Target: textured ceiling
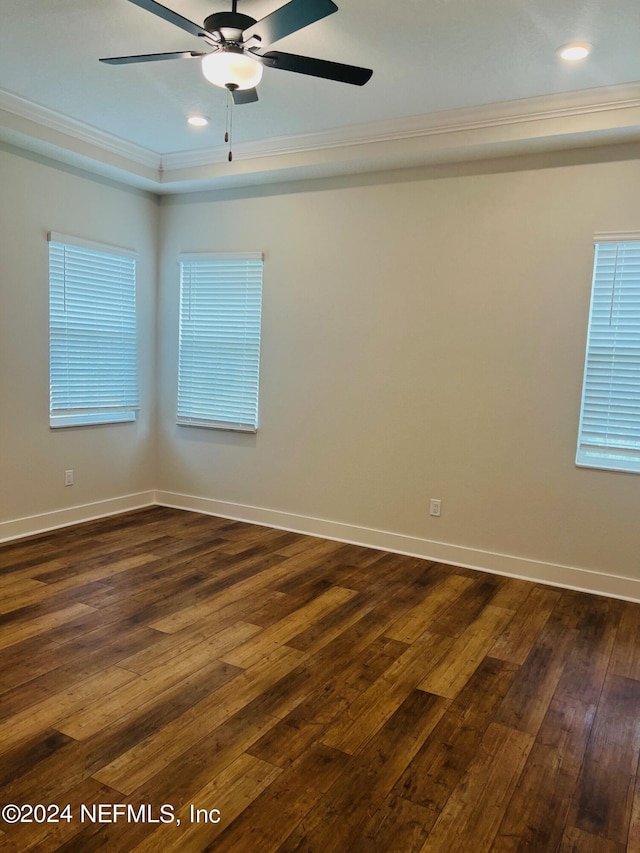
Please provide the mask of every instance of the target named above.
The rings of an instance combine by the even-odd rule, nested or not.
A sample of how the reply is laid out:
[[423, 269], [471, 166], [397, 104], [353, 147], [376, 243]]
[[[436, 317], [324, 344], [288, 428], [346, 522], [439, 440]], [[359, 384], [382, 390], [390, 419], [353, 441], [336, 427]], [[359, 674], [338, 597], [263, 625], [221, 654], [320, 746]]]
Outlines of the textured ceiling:
[[[340, 11], [277, 43], [278, 49], [374, 68], [373, 78], [363, 89], [266, 68], [259, 90], [260, 103], [235, 107], [234, 136], [238, 142], [252, 142], [290, 135], [311, 134], [356, 124], [404, 119], [440, 111], [640, 81], [640, 4], [633, 0], [404, 0], [395, 3], [378, 0], [337, 0]], [[0, 89], [159, 154], [194, 151], [220, 144], [226, 116], [226, 93], [205, 82], [197, 60], [113, 67], [98, 63], [98, 57], [181, 50], [200, 50], [201, 41], [124, 0], [0, 0], [2, 15], [0, 34]], [[230, 2], [202, 0], [165, 0], [165, 5], [199, 24], [213, 11], [230, 10]], [[570, 66], [558, 59], [557, 47], [571, 41], [587, 41], [594, 46], [591, 58]], [[240, 0], [238, 10], [258, 19], [283, 4], [274, 0]], [[211, 118], [210, 127], [197, 132], [185, 123], [188, 112], [201, 112]]]
[[[393, 3], [376, 0], [338, 0], [340, 11], [277, 43], [280, 49], [374, 68], [374, 78], [363, 88], [266, 69], [260, 89], [260, 102], [235, 109], [236, 137], [248, 140], [313, 132], [347, 125], [640, 80], [640, 4], [626, 0], [408, 0]], [[8, 91], [160, 153], [187, 150], [209, 144], [225, 117], [226, 94], [204, 81], [197, 60], [114, 67], [99, 64], [97, 57], [201, 48], [201, 41], [124, 0], [2, 0], [3, 23], [0, 35], [0, 86]], [[230, 8], [230, 3], [201, 0], [166, 0], [166, 6], [199, 23], [211, 12]], [[570, 67], [555, 55], [559, 44], [582, 39], [595, 45], [592, 57]], [[240, 0], [239, 10], [258, 19], [283, 4], [269, 0]], [[200, 111], [212, 118], [214, 126], [199, 134], [184, 125], [189, 111]]]

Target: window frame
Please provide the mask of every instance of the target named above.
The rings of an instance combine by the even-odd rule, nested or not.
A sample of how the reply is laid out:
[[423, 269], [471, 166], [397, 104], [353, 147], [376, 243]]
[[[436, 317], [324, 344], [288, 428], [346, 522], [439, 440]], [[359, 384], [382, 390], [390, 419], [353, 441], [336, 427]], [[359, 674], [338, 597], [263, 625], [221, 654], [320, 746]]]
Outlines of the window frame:
[[[258, 426], [264, 256], [263, 252], [199, 252], [179, 254], [177, 260], [180, 272], [176, 425], [255, 434]], [[229, 341], [228, 324], [223, 337], [214, 322], [214, 316], [221, 317], [236, 329]], [[201, 366], [206, 362], [218, 366], [218, 380]], [[185, 312], [192, 311], [197, 303], [201, 310], [197, 320], [188, 319]], [[233, 279], [215, 268], [232, 268], [236, 262], [238, 266], [232, 273]], [[233, 282], [240, 285], [237, 299], [231, 296]], [[221, 358], [227, 362], [227, 372], [222, 380]], [[208, 386], [211, 392], [204, 394], [195, 389]], [[197, 272], [199, 280], [192, 278]]]
[[[139, 410], [137, 300], [137, 269], [138, 253], [132, 250], [51, 231], [47, 235], [49, 250], [48, 272], [49, 294], [49, 425], [51, 429], [119, 424], [135, 422]], [[101, 334], [109, 340], [108, 354], [116, 357], [113, 368], [104, 375], [107, 379], [97, 391], [82, 387], [77, 357], [86, 365], [93, 349], [97, 357], [101, 351], [96, 339]], [[59, 299], [67, 300], [72, 284], [77, 284], [75, 296], [75, 324], [63, 322], [66, 307], [59, 311]], [[87, 275], [86, 281], [80, 282], [81, 261], [90, 261], [93, 255], [95, 266]], [[114, 323], [104, 324], [95, 320], [109, 306], [113, 312], [108, 316], [121, 326], [117, 332]], [[74, 338], [71, 332], [81, 329], [81, 353], [74, 356]], [[118, 269], [120, 277], [120, 294], [116, 293], [111, 276]], [[66, 264], [69, 260], [75, 265], [72, 272], [67, 272]], [[112, 299], [104, 297], [109, 288], [114, 291]], [[61, 262], [62, 272], [56, 270]]]
[[[618, 232], [595, 235], [592, 280], [575, 465], [580, 467], [628, 473], [640, 473], [640, 232]], [[599, 267], [599, 253], [611, 252], [611, 244], [617, 244], [612, 272], [605, 270], [605, 263], [611, 264], [611, 259], [603, 257]], [[630, 260], [619, 259], [619, 251], [630, 244], [637, 244], [629, 255]], [[599, 319], [605, 306], [605, 321]], [[620, 433], [627, 432], [626, 445]], [[638, 267], [629, 273], [631, 265]], [[610, 319], [606, 323], [606, 311]]]

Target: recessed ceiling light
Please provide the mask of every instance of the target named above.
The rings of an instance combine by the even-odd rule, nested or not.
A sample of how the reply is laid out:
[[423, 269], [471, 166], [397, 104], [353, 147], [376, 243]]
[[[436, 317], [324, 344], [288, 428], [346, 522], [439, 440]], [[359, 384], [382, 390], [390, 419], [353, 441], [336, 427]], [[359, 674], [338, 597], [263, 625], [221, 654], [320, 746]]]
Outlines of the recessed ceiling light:
[[584, 43], [572, 43], [564, 46], [559, 49], [559, 54], [561, 58], [567, 61], [577, 61], [585, 58], [591, 53], [591, 46]]
[[187, 120], [189, 125], [196, 127], [204, 127], [208, 125], [208, 120], [205, 116], [199, 115], [190, 115]]

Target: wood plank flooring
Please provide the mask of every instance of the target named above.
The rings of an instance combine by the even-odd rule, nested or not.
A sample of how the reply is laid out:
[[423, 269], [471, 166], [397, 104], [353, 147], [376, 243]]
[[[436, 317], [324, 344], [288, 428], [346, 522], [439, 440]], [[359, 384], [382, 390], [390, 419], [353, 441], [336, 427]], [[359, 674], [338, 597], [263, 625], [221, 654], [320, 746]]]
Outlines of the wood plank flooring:
[[44, 534], [0, 547], [0, 807], [14, 803], [31, 822], [0, 820], [0, 851], [147, 851], [281, 853], [466, 853], [532, 851], [536, 853], [640, 853], [640, 606], [222, 519], [157, 507]]

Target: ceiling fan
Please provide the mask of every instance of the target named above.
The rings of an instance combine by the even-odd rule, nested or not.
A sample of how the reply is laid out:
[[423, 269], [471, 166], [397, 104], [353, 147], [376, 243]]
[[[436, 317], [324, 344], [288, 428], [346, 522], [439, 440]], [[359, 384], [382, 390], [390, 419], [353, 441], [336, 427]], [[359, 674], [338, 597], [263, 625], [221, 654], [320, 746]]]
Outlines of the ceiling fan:
[[337, 11], [338, 7], [330, 0], [292, 0], [258, 21], [247, 15], [237, 12], [237, 0], [232, 0], [232, 11], [215, 13], [208, 16], [201, 27], [154, 0], [128, 0], [138, 6], [201, 39], [213, 50], [205, 52], [187, 51], [105, 58], [101, 62], [114, 65], [167, 60], [201, 58], [203, 75], [212, 83], [229, 90], [236, 105], [258, 101], [256, 87], [262, 76], [263, 66], [361, 86], [371, 78], [373, 70], [330, 61], [276, 51], [259, 52], [265, 47]]

